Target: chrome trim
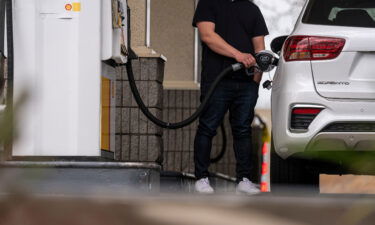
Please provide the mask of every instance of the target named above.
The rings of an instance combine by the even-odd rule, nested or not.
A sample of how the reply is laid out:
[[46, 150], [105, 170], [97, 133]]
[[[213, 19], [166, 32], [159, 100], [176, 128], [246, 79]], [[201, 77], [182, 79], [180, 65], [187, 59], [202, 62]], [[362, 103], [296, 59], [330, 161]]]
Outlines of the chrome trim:
[[235, 72], [241, 70], [243, 67], [241, 63], [235, 63], [237, 64], [233, 64], [232, 67], [233, 71]]

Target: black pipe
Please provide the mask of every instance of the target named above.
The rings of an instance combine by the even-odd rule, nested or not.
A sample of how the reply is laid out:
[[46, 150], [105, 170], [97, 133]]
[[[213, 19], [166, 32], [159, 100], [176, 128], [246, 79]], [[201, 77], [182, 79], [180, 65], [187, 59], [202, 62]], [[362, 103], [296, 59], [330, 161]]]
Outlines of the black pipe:
[[227, 136], [226, 132], [225, 125], [223, 122], [220, 127], [221, 127], [222, 144], [222, 146], [221, 150], [218, 155], [212, 158], [211, 158], [210, 162], [213, 163], [218, 163], [224, 156], [226, 152], [227, 146]]
[[0, 51], [3, 55], [4, 56], [5, 43], [4, 38], [5, 40], [5, 19], [6, 13], [5, 15], [6, 5], [6, 1], [4, 0], [0, 0], [0, 33]]
[[213, 83], [204, 99], [201, 104], [195, 112], [188, 118], [180, 122], [175, 123], [171, 123], [160, 120], [153, 115], [144, 103], [140, 95], [135, 81], [133, 72], [132, 67], [131, 61], [130, 59], [126, 65], [128, 77], [129, 82], [131, 90], [138, 105], [145, 116], [155, 124], [160, 127], [168, 129], [178, 129], [189, 125], [195, 121], [201, 114], [204, 111], [208, 104], [210, 99], [218, 85], [225, 76], [231, 72], [236, 71], [243, 68], [243, 64], [235, 64], [226, 68], [221, 72]]
[[6, 19], [7, 25], [6, 23], [7, 31], [7, 64], [8, 68], [7, 81], [7, 104], [6, 102], [7, 111], [11, 113], [13, 110], [13, 99], [14, 77], [14, 53], [13, 32], [13, 21], [12, 0], [6, 0]]
[[[6, 21], [7, 21], [6, 25], [7, 33], [7, 67], [8, 67], [6, 91], [6, 102], [5, 115], [13, 115], [13, 99], [14, 77], [14, 57], [13, 26], [13, 15], [12, 0], [5, 0]], [[9, 139], [4, 142], [4, 155], [3, 159], [9, 160], [12, 158], [12, 154], [13, 142], [12, 143], [13, 135], [13, 131], [11, 131]], [[5, 30], [4, 22], [0, 28]], [[10, 116], [10, 120], [14, 120], [12, 116]], [[4, 41], [4, 38], [1, 39]], [[13, 123], [13, 121], [10, 122]]]
[[[243, 64], [235, 64], [225, 69], [219, 75], [210, 88], [206, 96], [198, 108], [195, 113], [194, 113], [188, 118], [180, 122], [174, 123], [170, 123], [162, 121], [157, 118], [152, 114], [144, 103], [141, 97], [135, 82], [131, 61], [133, 59], [129, 59], [128, 63], [126, 64], [128, 79], [134, 98], [144, 115], [154, 123], [159, 126], [163, 128], [172, 129], [178, 129], [189, 125], [196, 120], [207, 106], [210, 99], [218, 85], [221, 81], [228, 73], [239, 70], [239, 69], [243, 68]], [[226, 152], [227, 148], [227, 139], [225, 127], [224, 123], [221, 124], [222, 142], [222, 147], [220, 153], [215, 157], [210, 159], [211, 163], [216, 163], [220, 161], [224, 156]]]
[[[4, 65], [5, 67], [4, 61], [5, 55], [4, 50], [5, 40], [5, 0], [0, 0], [0, 55], [0, 70], [1, 68], [0, 75], [0, 97], [2, 96], [5, 86], [5, 74]], [[1, 105], [1, 101], [0, 103]]]

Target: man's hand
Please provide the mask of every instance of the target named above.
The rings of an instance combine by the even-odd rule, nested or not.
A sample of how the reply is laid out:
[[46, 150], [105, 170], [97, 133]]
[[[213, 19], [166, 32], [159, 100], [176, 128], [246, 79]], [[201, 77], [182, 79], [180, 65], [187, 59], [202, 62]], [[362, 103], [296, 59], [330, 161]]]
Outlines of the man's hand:
[[249, 68], [256, 65], [256, 61], [254, 57], [250, 54], [244, 53], [239, 53], [235, 55], [235, 60], [240, 63], [241, 63], [247, 68]]

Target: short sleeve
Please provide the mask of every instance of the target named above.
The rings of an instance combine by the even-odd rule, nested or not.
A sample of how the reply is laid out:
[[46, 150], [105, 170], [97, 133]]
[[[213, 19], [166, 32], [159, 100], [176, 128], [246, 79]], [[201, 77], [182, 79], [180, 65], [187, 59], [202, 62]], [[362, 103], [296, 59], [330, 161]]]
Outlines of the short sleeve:
[[257, 6], [255, 9], [255, 20], [253, 32], [252, 37], [263, 36], [265, 36], [269, 34], [269, 32], [264, 18], [259, 8]]
[[197, 6], [193, 20], [193, 22], [192, 24], [195, 28], [197, 25], [197, 23], [205, 21], [215, 23], [216, 21], [215, 2], [214, 0], [200, 0]]

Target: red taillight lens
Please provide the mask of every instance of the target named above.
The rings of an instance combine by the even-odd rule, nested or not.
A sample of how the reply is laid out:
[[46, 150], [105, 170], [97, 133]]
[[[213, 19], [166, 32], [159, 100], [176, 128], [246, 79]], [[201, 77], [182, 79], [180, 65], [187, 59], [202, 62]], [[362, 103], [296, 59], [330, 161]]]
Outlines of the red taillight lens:
[[290, 128], [294, 130], [307, 130], [310, 125], [313, 121], [323, 109], [324, 108], [294, 108], [292, 111]]
[[294, 108], [292, 114], [295, 115], [301, 115], [305, 114], [310, 115], [315, 115], [320, 113], [323, 109], [319, 108]]
[[345, 44], [345, 39], [337, 38], [322, 37], [308, 36], [291, 36], [286, 42], [284, 48], [284, 59], [287, 61], [292, 61], [315, 60], [324, 60], [333, 59], [339, 56]]
[[308, 37], [296, 36], [295, 37], [291, 37], [286, 41], [284, 49], [284, 57], [286, 61], [305, 60], [310, 60], [311, 56], [310, 46]]

